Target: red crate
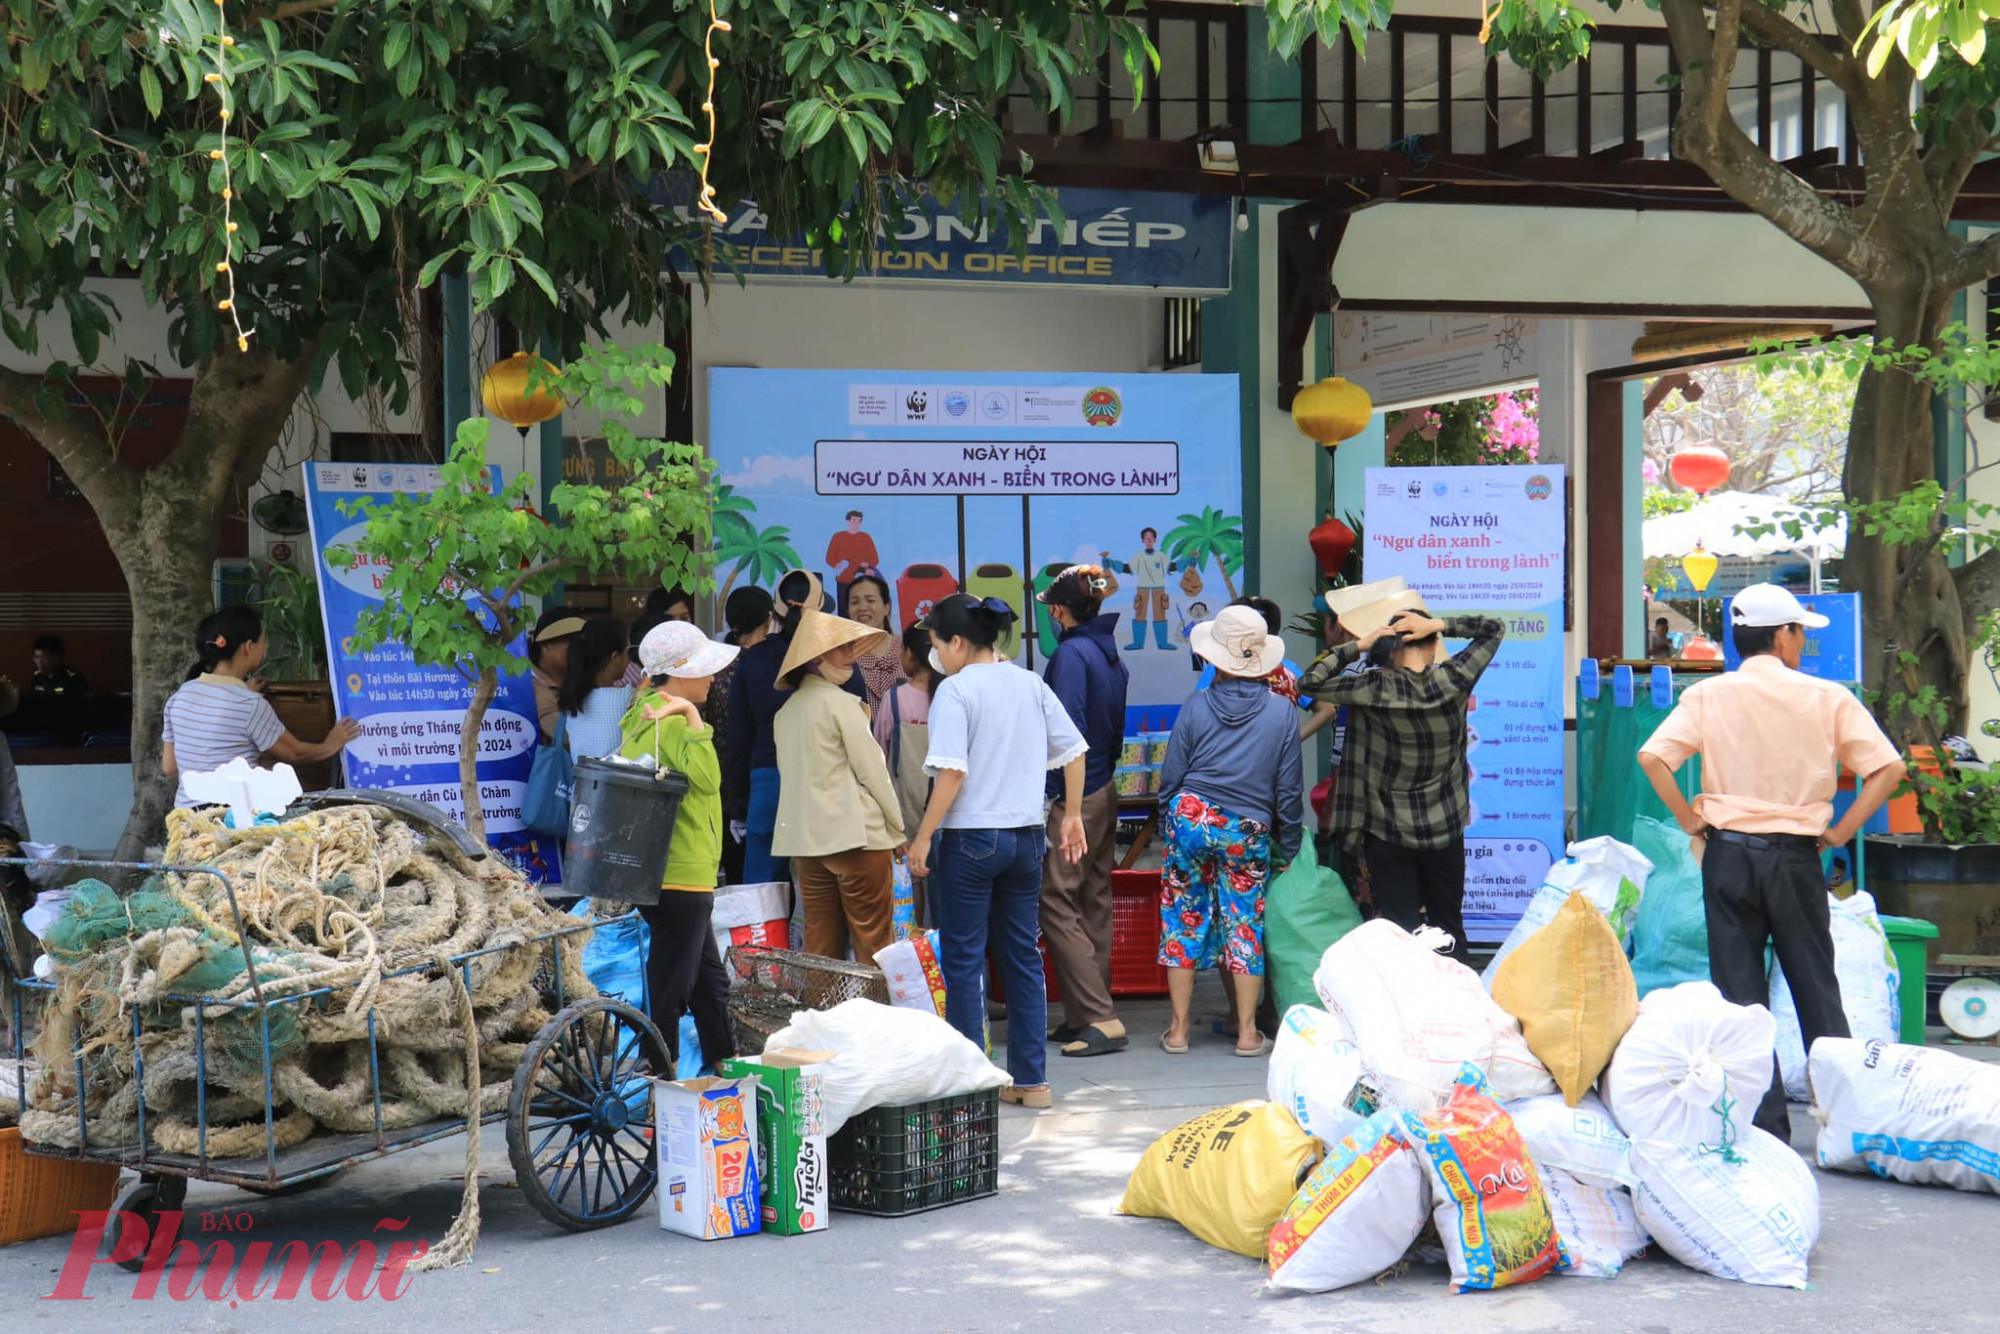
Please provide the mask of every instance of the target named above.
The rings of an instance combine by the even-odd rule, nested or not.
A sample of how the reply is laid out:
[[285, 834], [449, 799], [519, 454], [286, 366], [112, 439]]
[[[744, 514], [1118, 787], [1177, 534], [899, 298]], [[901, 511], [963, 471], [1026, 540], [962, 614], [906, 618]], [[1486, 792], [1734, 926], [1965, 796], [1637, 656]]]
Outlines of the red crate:
[[1158, 870], [1113, 872], [1113, 937], [1110, 990], [1114, 996], [1156, 996], [1168, 994], [1167, 969], [1158, 963], [1162, 926], [1160, 906], [1161, 875]]

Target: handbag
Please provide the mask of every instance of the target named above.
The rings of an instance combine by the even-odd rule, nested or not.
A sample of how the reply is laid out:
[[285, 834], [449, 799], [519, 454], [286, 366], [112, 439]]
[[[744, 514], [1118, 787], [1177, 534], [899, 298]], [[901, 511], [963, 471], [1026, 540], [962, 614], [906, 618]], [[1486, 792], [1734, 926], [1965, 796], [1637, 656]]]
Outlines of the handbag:
[[574, 761], [566, 746], [567, 714], [560, 714], [556, 734], [551, 743], [537, 749], [524, 795], [522, 816], [525, 826], [534, 833], [562, 839], [568, 832], [570, 810], [574, 791]]

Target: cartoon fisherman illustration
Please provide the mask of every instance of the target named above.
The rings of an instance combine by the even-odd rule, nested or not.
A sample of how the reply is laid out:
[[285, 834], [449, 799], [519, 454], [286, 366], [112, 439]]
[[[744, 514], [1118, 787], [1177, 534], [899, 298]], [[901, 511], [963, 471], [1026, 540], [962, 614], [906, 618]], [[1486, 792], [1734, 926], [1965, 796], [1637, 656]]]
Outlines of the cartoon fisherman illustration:
[[1149, 526], [1140, 531], [1142, 549], [1132, 556], [1129, 566], [1136, 586], [1132, 641], [1126, 646], [1127, 652], [1146, 648], [1146, 625], [1153, 622], [1158, 648], [1165, 649], [1172, 647], [1168, 624], [1169, 602], [1167, 590], [1167, 576], [1171, 567], [1167, 553], [1158, 548], [1158, 532]]

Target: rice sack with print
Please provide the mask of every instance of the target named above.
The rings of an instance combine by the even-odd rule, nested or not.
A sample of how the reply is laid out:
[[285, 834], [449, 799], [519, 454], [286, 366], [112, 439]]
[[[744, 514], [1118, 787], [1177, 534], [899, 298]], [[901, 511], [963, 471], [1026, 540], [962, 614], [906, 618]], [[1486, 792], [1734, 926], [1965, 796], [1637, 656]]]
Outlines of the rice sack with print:
[[1397, 1113], [1383, 1112], [1370, 1116], [1332, 1146], [1326, 1158], [1313, 1170], [1269, 1233], [1267, 1252], [1272, 1290], [1320, 1293], [1372, 1279], [1399, 1262], [1417, 1239], [1431, 1210], [1426, 1168], [1403, 1137]]
[[1301, 1181], [1320, 1156], [1319, 1143], [1303, 1130], [1285, 1107], [1260, 1100], [1250, 1100], [1213, 1111], [1187, 1122], [1154, 1141], [1134, 1170], [1118, 1212], [1128, 1215], [1172, 1219], [1209, 1244], [1255, 1258], [1265, 1258], [1268, 1233], [1294, 1196]]
[[1531, 1281], [1569, 1265], [1538, 1171], [1512, 1119], [1490, 1094], [1484, 1075], [1470, 1063], [1464, 1066], [1443, 1108], [1434, 1114], [1402, 1113], [1404, 1134], [1428, 1168], [1434, 1202], [1433, 1217], [1451, 1268], [1454, 1291], [1498, 1288]]

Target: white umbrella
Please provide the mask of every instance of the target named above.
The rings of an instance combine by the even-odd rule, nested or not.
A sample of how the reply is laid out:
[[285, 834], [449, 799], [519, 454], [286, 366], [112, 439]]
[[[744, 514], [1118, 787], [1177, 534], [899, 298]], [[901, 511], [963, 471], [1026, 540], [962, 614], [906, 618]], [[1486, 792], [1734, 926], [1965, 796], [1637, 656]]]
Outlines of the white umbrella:
[[[1698, 543], [1717, 557], [1760, 557], [1796, 552], [1809, 557], [1814, 591], [1819, 589], [1821, 561], [1843, 555], [1846, 535], [1846, 515], [1835, 516], [1832, 522], [1822, 525], [1818, 514], [1776, 497], [1730, 491], [1705, 496], [1688, 510], [1644, 520], [1641, 545], [1647, 558], [1677, 558], [1692, 552]], [[1769, 529], [1753, 536], [1738, 529]]]

